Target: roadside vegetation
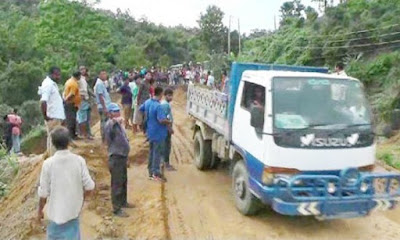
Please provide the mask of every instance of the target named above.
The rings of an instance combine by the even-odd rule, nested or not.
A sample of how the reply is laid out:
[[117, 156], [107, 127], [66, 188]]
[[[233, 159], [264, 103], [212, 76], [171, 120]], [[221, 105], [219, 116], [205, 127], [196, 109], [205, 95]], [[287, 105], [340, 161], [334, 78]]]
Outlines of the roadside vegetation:
[[19, 170], [19, 166], [15, 156], [13, 155], [8, 155], [6, 151], [6, 149], [1, 146], [0, 147], [0, 199], [4, 196], [6, 196], [8, 192], [9, 188], [9, 185], [14, 178], [17, 174]]

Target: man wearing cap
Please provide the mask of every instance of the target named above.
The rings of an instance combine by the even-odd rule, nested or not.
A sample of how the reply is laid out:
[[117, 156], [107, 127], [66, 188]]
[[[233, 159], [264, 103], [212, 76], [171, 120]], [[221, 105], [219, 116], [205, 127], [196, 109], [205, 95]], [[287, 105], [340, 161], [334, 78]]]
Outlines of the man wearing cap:
[[128, 157], [130, 149], [129, 142], [125, 130], [122, 125], [123, 120], [121, 116], [119, 107], [116, 103], [112, 103], [107, 106], [110, 118], [107, 122], [104, 129], [105, 140], [108, 147], [109, 162], [108, 162], [111, 175], [111, 191], [113, 210], [114, 215], [121, 217], [128, 217], [128, 214], [123, 211], [122, 208], [131, 208], [134, 206], [127, 202], [127, 169], [129, 166], [129, 161]]

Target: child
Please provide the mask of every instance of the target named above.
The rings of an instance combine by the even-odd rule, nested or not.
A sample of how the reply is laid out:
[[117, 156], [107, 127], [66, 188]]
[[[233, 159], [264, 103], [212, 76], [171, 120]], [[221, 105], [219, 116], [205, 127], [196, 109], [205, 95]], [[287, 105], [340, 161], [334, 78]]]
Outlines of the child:
[[168, 128], [168, 134], [165, 143], [164, 160], [165, 166], [168, 171], [176, 171], [176, 170], [170, 163], [171, 143], [171, 137], [174, 133], [173, 128], [173, 119], [170, 102], [173, 100], [173, 90], [169, 88], [164, 91], [164, 99], [161, 103], [161, 107], [162, 106], [168, 119], [168, 120], [172, 123], [167, 126]]
[[105, 139], [108, 147], [109, 163], [109, 168], [111, 175], [111, 191], [113, 210], [114, 214], [119, 217], [128, 217], [128, 214], [123, 211], [122, 208], [131, 208], [134, 206], [127, 202], [127, 169], [129, 166], [129, 161], [128, 156], [130, 149], [130, 147], [126, 133], [122, 125], [123, 119], [121, 118], [119, 106], [116, 103], [112, 103], [107, 106], [110, 118], [105, 125]]

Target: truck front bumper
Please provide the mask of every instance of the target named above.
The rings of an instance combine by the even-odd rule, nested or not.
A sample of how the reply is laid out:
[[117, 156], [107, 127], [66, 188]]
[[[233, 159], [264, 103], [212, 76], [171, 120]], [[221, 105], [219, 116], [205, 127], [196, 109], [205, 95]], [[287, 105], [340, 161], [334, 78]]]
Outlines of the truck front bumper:
[[361, 173], [354, 169], [347, 169], [342, 171], [339, 175], [329, 175], [301, 174], [290, 177], [279, 177], [275, 180], [273, 185], [265, 185], [251, 178], [249, 182], [252, 193], [256, 196], [263, 202], [271, 205], [275, 212], [285, 215], [316, 216], [323, 219], [346, 218], [358, 217], [368, 215], [371, 211], [390, 210], [400, 204], [400, 174], [383, 174]]
[[272, 199], [272, 208], [277, 212], [284, 215], [313, 216], [317, 216], [323, 219], [350, 218], [365, 216], [373, 211], [388, 210], [392, 209], [399, 204], [400, 198], [396, 199], [379, 199], [369, 200], [365, 199], [355, 200], [322, 201], [298, 202], [286, 202], [278, 198]]

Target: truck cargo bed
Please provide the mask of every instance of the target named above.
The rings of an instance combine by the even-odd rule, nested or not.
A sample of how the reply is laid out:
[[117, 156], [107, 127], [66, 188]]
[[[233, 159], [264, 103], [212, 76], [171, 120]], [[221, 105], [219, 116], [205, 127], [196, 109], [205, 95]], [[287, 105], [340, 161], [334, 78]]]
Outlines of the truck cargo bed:
[[204, 86], [191, 84], [188, 88], [187, 108], [187, 112], [192, 116], [197, 119], [205, 123], [210, 127], [227, 138], [229, 137], [229, 129], [227, 116], [228, 102], [228, 95], [218, 91], [209, 89]]

